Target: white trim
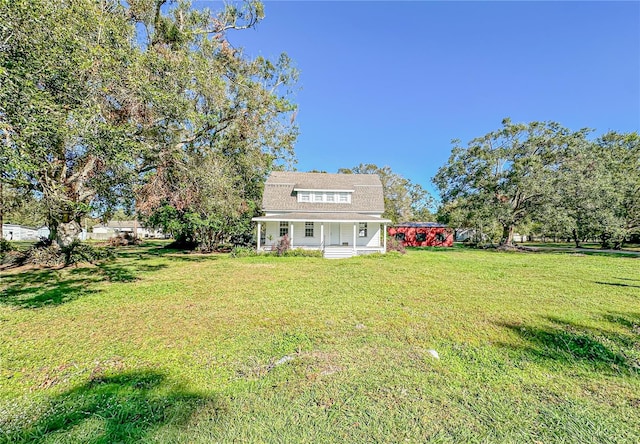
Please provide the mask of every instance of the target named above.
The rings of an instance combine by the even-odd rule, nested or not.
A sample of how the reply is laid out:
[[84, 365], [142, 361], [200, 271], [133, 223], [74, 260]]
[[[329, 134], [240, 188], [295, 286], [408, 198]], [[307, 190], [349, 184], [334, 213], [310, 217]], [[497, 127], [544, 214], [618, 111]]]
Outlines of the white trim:
[[341, 192], [345, 192], [352, 193], [356, 191], [352, 189], [329, 189], [307, 188], [296, 188], [294, 187], [293, 191], [318, 192], [322, 192], [320, 193], [329, 192], [334, 192], [332, 193]]
[[293, 220], [290, 224], [289, 236], [289, 240], [290, 248], [293, 249], [294, 247], [293, 241], [294, 237], [294, 227]]
[[329, 204], [351, 204], [352, 200], [352, 191], [326, 191], [314, 190], [310, 191], [304, 190], [299, 190], [297, 193], [297, 202], [300, 203]]
[[278, 222], [289, 221], [304, 222], [308, 221], [319, 222], [327, 222], [344, 223], [359, 222], [384, 223], [389, 223], [392, 221], [387, 219], [377, 218], [375, 220], [369, 219], [352, 218], [350, 219], [316, 219], [308, 218], [296, 219], [292, 219], [286, 215], [282, 215], [281, 217], [257, 217], [252, 219], [252, 221], [261, 222]]
[[353, 225], [353, 241], [354, 253], [358, 252], [357, 251], [357, 232], [358, 222], [354, 222]]
[[383, 242], [384, 252], [386, 252], [387, 248], [387, 225], [385, 222], [384, 227], [383, 238]]
[[[265, 216], [258, 216], [261, 217], [266, 217], [289, 214], [307, 213], [312, 214], [331, 214], [352, 213], [356, 213], [364, 215], [369, 215], [373, 217], [381, 217], [382, 211], [364, 211], [339, 209], [335, 209], [329, 206], [324, 209], [314, 209], [309, 211], [305, 211], [305, 209], [274, 209], [265, 211]], [[252, 219], [256, 220], [257, 218]]]
[[261, 222], [258, 222], [257, 227], [257, 250], [259, 251], [261, 247]]

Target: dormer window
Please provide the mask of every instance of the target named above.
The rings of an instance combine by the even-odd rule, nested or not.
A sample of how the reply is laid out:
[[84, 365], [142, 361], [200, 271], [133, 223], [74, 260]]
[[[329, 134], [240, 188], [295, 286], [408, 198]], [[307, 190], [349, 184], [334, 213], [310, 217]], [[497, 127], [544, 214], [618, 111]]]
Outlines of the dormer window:
[[339, 191], [329, 190], [325, 191], [305, 190], [297, 190], [297, 201], [300, 202], [325, 203], [338, 203], [345, 204], [351, 203], [352, 190], [346, 191], [337, 190]]

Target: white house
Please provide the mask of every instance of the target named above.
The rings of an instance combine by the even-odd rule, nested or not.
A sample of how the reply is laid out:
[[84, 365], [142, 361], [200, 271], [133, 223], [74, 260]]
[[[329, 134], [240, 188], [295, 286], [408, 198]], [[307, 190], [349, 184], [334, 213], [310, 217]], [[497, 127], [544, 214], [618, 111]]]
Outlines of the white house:
[[99, 224], [94, 226], [90, 237], [94, 239], [106, 239], [120, 235], [128, 234], [140, 238], [164, 238], [164, 235], [161, 230], [143, 227], [137, 220], [129, 220], [127, 221], [111, 221], [106, 224]]
[[366, 174], [343, 174], [284, 172], [272, 172], [265, 184], [262, 208], [264, 216], [253, 218], [258, 224], [257, 249], [261, 251], [271, 250], [283, 236], [288, 235], [291, 248], [318, 249], [323, 251], [325, 257], [350, 257], [355, 255], [386, 251], [386, 225], [392, 221], [381, 217], [384, 210], [383, 188], [378, 176]]
[[37, 237], [40, 238], [48, 238], [50, 234], [50, 230], [47, 226], [43, 226], [37, 229]]
[[4, 239], [11, 241], [36, 241], [43, 237], [48, 237], [49, 233], [49, 229], [46, 227], [34, 228], [16, 224], [2, 224], [2, 234]]

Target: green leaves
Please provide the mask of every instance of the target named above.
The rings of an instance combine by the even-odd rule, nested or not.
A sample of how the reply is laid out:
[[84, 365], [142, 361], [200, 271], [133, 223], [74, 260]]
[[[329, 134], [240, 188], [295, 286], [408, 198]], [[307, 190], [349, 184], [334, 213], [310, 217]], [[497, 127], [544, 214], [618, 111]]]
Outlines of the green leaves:
[[54, 230], [63, 213], [71, 211], [74, 220], [86, 213], [92, 200], [120, 194], [121, 187], [108, 188], [103, 185], [115, 177], [122, 160], [123, 147], [129, 146], [133, 127], [127, 113], [125, 94], [128, 63], [136, 51], [132, 45], [133, 26], [116, 2], [97, 3], [88, 1], [66, 3], [38, 0], [31, 2], [11, 2], [0, 6], [0, 13], [6, 20], [0, 39], [6, 42], [7, 50], [2, 53], [0, 64], [8, 73], [0, 92], [0, 114], [6, 123], [6, 157], [22, 161], [9, 163], [4, 179], [16, 186], [38, 192], [49, 209], [48, 219]]
[[[259, 199], [260, 181], [276, 163], [291, 163], [297, 130], [291, 115], [297, 107], [287, 98], [298, 74], [285, 54], [275, 62], [247, 58], [227, 41], [227, 30], [252, 27], [265, 15], [259, 2], [245, 2], [242, 7], [228, 6], [216, 16], [207, 10], [195, 11], [186, 1], [140, 0], [123, 3], [116, 0], [64, 2], [47, 0], [0, 2], [0, 42], [6, 42], [0, 55], [0, 69], [4, 73], [0, 95], [0, 131], [7, 137], [0, 153], [3, 169], [0, 180], [40, 193], [49, 210], [48, 220], [54, 229], [64, 212], [77, 220], [88, 212], [107, 213], [115, 207], [132, 207], [135, 191], [138, 209], [148, 215], [162, 203], [180, 197], [177, 209], [191, 211], [203, 220], [225, 219], [237, 217], [237, 208]], [[247, 190], [246, 196], [215, 199], [234, 205], [205, 204], [222, 189]], [[214, 172], [217, 186], [206, 180], [212, 173], [201, 165], [226, 164]]]
[[414, 183], [398, 174], [393, 172], [389, 166], [379, 167], [373, 164], [361, 164], [353, 168], [348, 169], [344, 168], [338, 170], [339, 173], [356, 174], [377, 174], [380, 178], [383, 188], [385, 211], [382, 216], [391, 219], [394, 223], [398, 222], [415, 221], [428, 221], [432, 219], [433, 215], [431, 211], [435, 205], [435, 201], [428, 191], [424, 189], [421, 185]]
[[590, 130], [584, 129], [573, 132], [553, 122], [534, 122], [527, 124], [514, 124], [505, 119], [503, 128], [471, 141], [467, 147], [462, 147], [456, 142], [448, 163], [440, 169], [434, 178], [443, 198], [442, 218], [457, 226], [480, 228], [498, 224], [503, 228], [502, 242], [511, 243], [511, 235], [517, 226], [525, 226], [530, 222], [537, 222], [543, 235], [573, 238], [577, 245], [586, 238], [600, 237], [604, 247], [611, 241], [618, 248], [626, 236], [640, 229], [640, 138], [636, 133], [626, 134], [608, 133], [593, 142], [587, 139]]
[[[534, 216], [553, 192], [552, 181], [558, 162], [560, 151], [570, 143], [566, 136], [571, 133], [554, 122], [532, 122], [528, 124], [514, 124], [506, 118], [501, 129], [472, 140], [467, 147], [455, 146], [447, 165], [440, 168], [433, 181], [440, 191], [445, 205], [456, 208], [454, 222], [458, 224], [489, 225], [496, 223], [503, 227], [501, 242], [511, 245], [514, 227]], [[578, 132], [570, 136], [579, 139], [584, 138], [585, 132]]]

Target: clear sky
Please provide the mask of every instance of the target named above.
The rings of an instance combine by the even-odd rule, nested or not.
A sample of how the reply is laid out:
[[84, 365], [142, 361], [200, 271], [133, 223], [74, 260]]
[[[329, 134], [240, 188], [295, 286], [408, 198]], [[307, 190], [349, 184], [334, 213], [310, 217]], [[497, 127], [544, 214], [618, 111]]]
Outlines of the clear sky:
[[[335, 172], [338, 168], [367, 163], [389, 166], [396, 172], [432, 190], [430, 179], [449, 157], [452, 139], [470, 140], [500, 127], [502, 119], [510, 116], [514, 122], [555, 121], [571, 129], [594, 128], [597, 136], [609, 130], [640, 131], [640, 2], [501, 2], [265, 1], [266, 18], [253, 30], [232, 33], [229, 41], [250, 56], [262, 55], [273, 58], [286, 51], [301, 73], [294, 101], [299, 105], [297, 120], [301, 132], [295, 149], [300, 172], [314, 169]], [[215, 10], [219, 2], [194, 2], [194, 7], [208, 6]]]

